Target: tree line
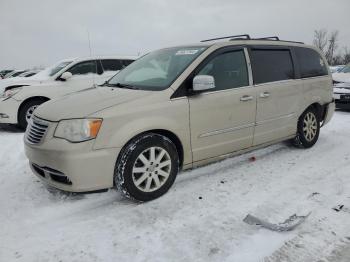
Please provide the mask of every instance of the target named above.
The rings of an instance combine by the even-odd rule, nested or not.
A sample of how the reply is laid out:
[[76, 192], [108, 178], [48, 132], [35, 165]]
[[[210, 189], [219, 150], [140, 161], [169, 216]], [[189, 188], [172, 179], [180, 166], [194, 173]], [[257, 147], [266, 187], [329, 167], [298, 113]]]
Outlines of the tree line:
[[346, 47], [339, 48], [339, 32], [340, 31], [336, 30], [329, 32], [325, 29], [314, 30], [314, 35], [313, 44], [322, 51], [325, 55], [329, 65], [341, 65], [350, 63], [350, 52], [349, 48], [345, 46]]

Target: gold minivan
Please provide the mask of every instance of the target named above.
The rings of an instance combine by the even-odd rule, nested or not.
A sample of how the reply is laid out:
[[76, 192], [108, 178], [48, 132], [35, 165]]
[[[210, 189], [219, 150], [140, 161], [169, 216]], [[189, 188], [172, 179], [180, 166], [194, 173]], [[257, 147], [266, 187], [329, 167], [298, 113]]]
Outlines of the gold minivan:
[[179, 171], [210, 163], [217, 160], [285, 140], [291, 140], [296, 146], [308, 148], [314, 145], [318, 139], [321, 126], [330, 120], [334, 112], [334, 103], [332, 91], [332, 81], [326, 60], [318, 50], [302, 43], [280, 40], [276, 37], [270, 38], [252, 39], [247, 35], [206, 40], [199, 44], [172, 47], [151, 52], [125, 68], [101, 86], [47, 102], [36, 109], [25, 133], [25, 149], [31, 168], [36, 175], [51, 186], [70, 192], [84, 192], [116, 187], [127, 197], [140, 201], [152, 200], [166, 193], [173, 183]]

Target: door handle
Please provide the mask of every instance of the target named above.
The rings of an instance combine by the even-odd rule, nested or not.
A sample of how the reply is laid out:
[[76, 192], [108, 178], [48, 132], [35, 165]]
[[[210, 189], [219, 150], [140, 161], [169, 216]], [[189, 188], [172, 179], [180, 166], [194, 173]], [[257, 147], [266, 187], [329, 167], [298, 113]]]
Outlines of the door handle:
[[268, 92], [264, 92], [260, 94], [260, 98], [268, 98], [270, 95], [270, 93]]
[[245, 95], [241, 97], [240, 100], [240, 101], [244, 101], [242, 102], [253, 100], [253, 96]]

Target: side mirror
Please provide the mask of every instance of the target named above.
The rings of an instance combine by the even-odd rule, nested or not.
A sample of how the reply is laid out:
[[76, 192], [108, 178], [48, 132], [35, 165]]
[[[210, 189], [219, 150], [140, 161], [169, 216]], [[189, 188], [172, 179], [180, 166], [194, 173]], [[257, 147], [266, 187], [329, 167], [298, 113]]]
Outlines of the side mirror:
[[194, 77], [193, 82], [193, 91], [203, 91], [216, 88], [215, 87], [215, 81], [213, 76], [207, 75], [198, 75]]
[[72, 77], [73, 76], [71, 72], [66, 71], [67, 72], [65, 72], [60, 76], [60, 80], [61, 79], [65, 81]]

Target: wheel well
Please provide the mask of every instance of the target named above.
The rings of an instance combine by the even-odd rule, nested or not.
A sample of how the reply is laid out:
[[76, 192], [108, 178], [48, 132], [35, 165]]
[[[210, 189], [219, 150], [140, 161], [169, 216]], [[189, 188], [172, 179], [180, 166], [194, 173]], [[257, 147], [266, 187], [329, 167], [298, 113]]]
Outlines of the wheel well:
[[23, 108], [24, 105], [31, 101], [35, 100], [39, 100], [45, 102], [50, 100], [49, 98], [41, 96], [34, 96], [36, 97], [31, 97], [24, 100], [21, 104], [18, 110], [17, 114], [17, 118], [18, 118], [22, 108]]
[[126, 144], [126, 145], [132, 140], [135, 138], [148, 133], [153, 133], [161, 135], [166, 137], [171, 140], [174, 144], [177, 150], [179, 158], [180, 168], [181, 169], [183, 165], [184, 156], [183, 147], [181, 142], [177, 135], [170, 131], [162, 129], [153, 129], [155, 130], [150, 130], [143, 132], [129, 140]]
[[325, 107], [321, 105], [318, 103], [314, 103], [310, 105], [307, 109], [311, 107], [315, 109], [318, 113], [320, 118], [321, 123], [324, 120], [325, 116]]

